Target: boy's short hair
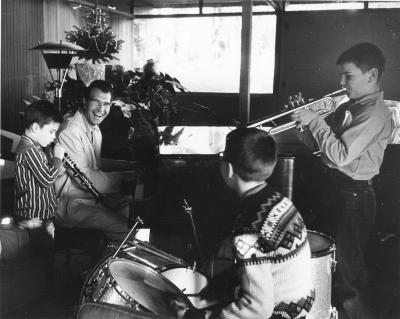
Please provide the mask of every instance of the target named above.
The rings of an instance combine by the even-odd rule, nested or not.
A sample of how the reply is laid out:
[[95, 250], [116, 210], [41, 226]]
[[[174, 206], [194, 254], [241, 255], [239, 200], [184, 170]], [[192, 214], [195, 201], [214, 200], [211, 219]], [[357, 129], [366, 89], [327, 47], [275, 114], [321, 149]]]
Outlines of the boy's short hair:
[[230, 132], [226, 137], [226, 141], [225, 150], [223, 154], [223, 159], [232, 164], [234, 171], [245, 181], [262, 181], [268, 178], [272, 173], [276, 163], [277, 154], [276, 143], [272, 136], [268, 133], [262, 130], [255, 128], [239, 128]]
[[336, 61], [336, 65], [344, 63], [352, 62], [360, 69], [364, 72], [371, 70], [373, 68], [377, 68], [379, 73], [377, 78], [380, 79], [383, 73], [385, 66], [385, 58], [382, 52], [376, 45], [369, 43], [364, 43], [360, 43], [348, 49], [342, 53]]
[[29, 104], [24, 113], [24, 120], [23, 118], [24, 125], [24, 129], [28, 129], [33, 123], [38, 123], [40, 127], [42, 127], [47, 124], [52, 123], [50, 122], [62, 123], [63, 119], [61, 114], [51, 101], [41, 99]]
[[86, 96], [87, 100], [90, 96], [91, 91], [96, 88], [105, 93], [112, 93], [112, 88], [110, 83], [106, 81], [102, 80], [96, 80], [92, 82], [86, 90], [85, 98]]

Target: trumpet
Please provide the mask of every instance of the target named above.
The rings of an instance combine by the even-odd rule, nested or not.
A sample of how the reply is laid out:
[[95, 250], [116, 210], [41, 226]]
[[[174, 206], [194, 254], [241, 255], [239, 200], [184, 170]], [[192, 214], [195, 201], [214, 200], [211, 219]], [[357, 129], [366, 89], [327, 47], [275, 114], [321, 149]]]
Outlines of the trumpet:
[[260, 127], [266, 123], [270, 123], [274, 125], [269, 131], [270, 134], [274, 135], [288, 130], [297, 126], [297, 122], [285, 119], [284, 119], [282, 124], [276, 124], [275, 121], [289, 115], [295, 111], [301, 109], [308, 109], [318, 113], [321, 117], [325, 117], [334, 112], [339, 104], [346, 98], [345, 94], [346, 90], [342, 89], [326, 95], [319, 99], [315, 100], [305, 103], [304, 99], [300, 97], [298, 100], [290, 102], [290, 108], [280, 113], [255, 121], [247, 123], [246, 127], [250, 128], [253, 127]]

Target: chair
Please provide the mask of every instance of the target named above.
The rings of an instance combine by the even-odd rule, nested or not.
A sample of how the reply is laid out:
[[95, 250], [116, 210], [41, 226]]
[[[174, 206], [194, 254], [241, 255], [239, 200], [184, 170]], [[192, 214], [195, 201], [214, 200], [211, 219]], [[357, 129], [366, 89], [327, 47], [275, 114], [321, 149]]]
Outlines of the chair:
[[2, 130], [0, 130], [1, 142], [1, 152], [2, 158], [7, 159], [13, 160], [15, 152], [20, 140], [20, 136], [14, 133], [8, 131]]
[[384, 100], [385, 103], [388, 107], [391, 112], [392, 116], [393, 126], [394, 124], [393, 129], [390, 140], [389, 139], [389, 144], [400, 144], [400, 101], [388, 100]]

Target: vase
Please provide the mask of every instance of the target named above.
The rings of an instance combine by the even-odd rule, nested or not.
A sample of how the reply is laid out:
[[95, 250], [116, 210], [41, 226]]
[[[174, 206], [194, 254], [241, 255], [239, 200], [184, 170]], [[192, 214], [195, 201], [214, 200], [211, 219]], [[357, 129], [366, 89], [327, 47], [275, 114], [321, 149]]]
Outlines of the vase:
[[81, 63], [76, 63], [75, 66], [78, 79], [80, 79], [85, 85], [87, 88], [93, 81], [98, 80], [105, 80], [105, 64], [101, 64]]

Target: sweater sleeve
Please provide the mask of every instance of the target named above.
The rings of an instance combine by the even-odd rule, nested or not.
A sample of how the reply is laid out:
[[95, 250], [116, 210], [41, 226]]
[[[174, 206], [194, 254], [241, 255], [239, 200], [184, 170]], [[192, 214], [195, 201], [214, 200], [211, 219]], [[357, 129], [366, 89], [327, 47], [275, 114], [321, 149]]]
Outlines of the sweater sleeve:
[[[222, 308], [215, 311], [211, 314], [210, 318], [225, 318], [233, 319], [246, 318], [263, 319], [268, 318], [272, 315], [274, 306], [273, 283], [271, 268], [271, 264], [267, 263], [245, 263], [244, 260], [251, 258], [256, 251], [258, 236], [254, 234], [244, 235], [236, 236], [233, 241], [236, 257], [239, 264], [238, 274], [239, 278], [239, 285], [236, 298], [229, 304]], [[258, 258], [260, 253], [258, 250], [257, 256]]]

